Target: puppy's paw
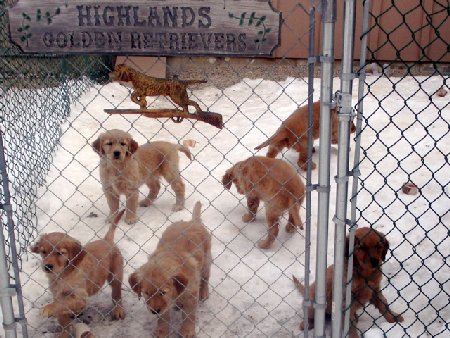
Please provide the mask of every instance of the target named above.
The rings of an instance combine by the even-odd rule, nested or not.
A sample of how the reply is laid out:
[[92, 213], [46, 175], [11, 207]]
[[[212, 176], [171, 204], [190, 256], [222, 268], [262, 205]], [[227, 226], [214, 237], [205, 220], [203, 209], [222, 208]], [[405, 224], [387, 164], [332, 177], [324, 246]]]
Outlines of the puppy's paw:
[[134, 224], [138, 221], [138, 217], [134, 214], [132, 215], [126, 215], [125, 220], [126, 223], [130, 225], [133, 224]]
[[53, 304], [47, 304], [47, 305], [40, 309], [40, 315], [45, 318], [52, 317], [54, 314], [54, 308]]
[[[304, 163], [298, 162], [298, 166], [301, 167], [299, 168], [305, 171], [308, 169], [308, 164], [309, 163], [305, 162]], [[316, 163], [311, 161], [311, 170], [315, 170], [317, 167]]]
[[294, 233], [295, 232], [295, 228], [294, 224], [293, 224], [290, 222], [288, 222], [285, 227], [286, 232], [290, 233]]
[[404, 320], [403, 316], [391, 311], [391, 312], [386, 313], [385, 318], [389, 323], [401, 322], [405, 321]]
[[175, 212], [180, 211], [184, 209], [184, 205], [176, 204], [175, 203], [172, 207], [172, 211]]
[[154, 333], [155, 337], [160, 338], [165, 338], [169, 336], [169, 329], [168, 325], [164, 325], [164, 327], [162, 327], [158, 326], [155, 331]]
[[112, 311], [112, 319], [115, 320], [121, 320], [125, 318], [125, 311], [122, 306], [116, 306]]
[[200, 291], [199, 295], [200, 301], [204, 301], [209, 298], [209, 288], [207, 287], [203, 287], [205, 288], [201, 288]]
[[250, 213], [247, 213], [242, 216], [242, 221], [246, 223], [253, 222], [254, 222], [256, 218], [254, 214]]
[[149, 199], [146, 198], [144, 199], [143, 200], [139, 202], [139, 206], [142, 207], [148, 207], [153, 204], [153, 201]]
[[194, 338], [195, 336], [195, 326], [191, 325], [187, 326], [189, 327], [182, 327], [179, 333], [180, 333], [180, 336], [184, 338]]
[[258, 241], [258, 246], [262, 249], [269, 249], [272, 245], [273, 242], [268, 240], [269, 239], [266, 239]]

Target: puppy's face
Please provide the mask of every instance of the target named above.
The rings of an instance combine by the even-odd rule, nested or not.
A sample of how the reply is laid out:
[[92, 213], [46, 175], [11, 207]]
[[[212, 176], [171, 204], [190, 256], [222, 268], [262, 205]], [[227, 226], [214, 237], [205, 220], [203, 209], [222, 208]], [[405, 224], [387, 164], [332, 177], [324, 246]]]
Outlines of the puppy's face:
[[139, 297], [143, 297], [149, 311], [154, 314], [161, 314], [170, 309], [177, 298], [184, 290], [188, 283], [187, 278], [180, 274], [170, 277], [158, 268], [154, 269], [150, 269], [145, 271], [139, 270], [130, 275], [129, 279], [129, 283], [133, 290]]
[[111, 81], [122, 81], [126, 82], [131, 81], [129, 74], [129, 70], [127, 66], [124, 64], [120, 64], [115, 67], [114, 71], [109, 74], [109, 77]]
[[59, 274], [65, 270], [70, 264], [74, 264], [77, 259], [81, 259], [81, 254], [82, 248], [80, 242], [65, 234], [56, 232], [42, 235], [36, 243], [32, 245], [30, 249], [32, 253], [40, 254], [42, 259], [42, 269], [48, 274]]
[[381, 232], [365, 227], [356, 230], [355, 235], [354, 258], [354, 262], [361, 274], [368, 275], [372, 273], [376, 270], [380, 270], [381, 266], [385, 260], [387, 252], [389, 248], [389, 242]]
[[129, 156], [135, 152], [138, 148], [137, 142], [132, 139], [131, 135], [123, 131], [119, 130], [110, 130], [100, 135], [96, 141], [92, 145], [95, 151], [101, 156], [106, 156], [108, 160], [115, 161], [123, 161]]

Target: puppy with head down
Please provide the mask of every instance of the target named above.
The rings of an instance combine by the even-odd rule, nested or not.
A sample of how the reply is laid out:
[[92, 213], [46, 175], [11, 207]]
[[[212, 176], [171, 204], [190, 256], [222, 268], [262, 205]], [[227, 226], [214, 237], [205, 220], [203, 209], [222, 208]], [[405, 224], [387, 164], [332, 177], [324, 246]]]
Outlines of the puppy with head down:
[[121, 287], [123, 275], [123, 258], [119, 249], [114, 243], [114, 234], [116, 226], [124, 212], [118, 213], [104, 239], [91, 242], [83, 247], [79, 241], [64, 233], [56, 232], [41, 235], [38, 241], [31, 247], [31, 251], [41, 256], [43, 269], [47, 275], [49, 282], [49, 288], [53, 295], [53, 302], [41, 309], [41, 315], [45, 317], [56, 317], [62, 328], [60, 337], [65, 338], [70, 336], [72, 319], [85, 309], [88, 297], [97, 293], [107, 281], [111, 286], [113, 303], [112, 317], [116, 320], [125, 318], [125, 314], [121, 298]]
[[182, 152], [191, 160], [191, 153], [187, 147], [162, 141], [149, 142], [141, 146], [127, 133], [121, 130], [114, 129], [101, 134], [93, 144], [93, 148], [100, 156], [100, 177], [110, 210], [110, 220], [118, 210], [120, 195], [126, 195], [126, 213], [125, 220], [129, 225], [138, 221], [136, 213], [138, 207], [139, 189], [145, 183], [149, 189], [148, 196], [139, 203], [143, 208], [151, 205], [157, 197], [160, 190], [160, 178], [163, 177], [171, 186], [176, 196], [176, 202], [172, 210], [177, 211], [184, 208], [185, 198], [185, 186], [180, 174], [178, 151]]
[[[355, 239], [353, 255], [353, 273], [351, 291], [350, 326], [349, 337], [359, 337], [356, 327], [358, 318], [356, 312], [370, 303], [374, 305], [385, 319], [391, 323], [404, 321], [402, 316], [390, 310], [389, 305], [381, 289], [381, 281], [383, 276], [381, 268], [389, 248], [389, 242], [382, 233], [372, 228], [365, 227], [355, 230]], [[326, 276], [326, 314], [331, 316], [332, 312], [332, 297], [334, 265], [327, 267]], [[344, 286], [346, 283], [349, 253], [349, 239], [347, 236], [344, 270]], [[312, 305], [308, 310], [307, 318], [309, 330], [314, 327], [314, 309]], [[294, 283], [303, 296], [304, 290], [304, 285], [295, 277], [293, 277]], [[309, 290], [309, 299], [315, 300], [315, 283], [311, 283]], [[300, 325], [300, 329], [304, 331], [305, 325], [303, 320]], [[345, 287], [344, 289], [344, 300], [345, 298]]]
[[266, 210], [266, 218], [268, 225], [268, 234], [267, 238], [259, 241], [259, 247], [265, 249], [270, 248], [277, 236], [279, 231], [279, 219], [287, 209], [289, 213], [289, 218], [286, 227], [286, 232], [293, 233], [296, 228], [304, 229], [299, 213], [300, 207], [304, 200], [305, 188], [304, 184], [293, 167], [284, 161], [277, 159], [255, 156], [239, 162], [229, 169], [226, 172], [222, 179], [222, 183], [226, 189], [230, 189], [233, 183], [235, 184], [237, 191], [247, 197], [247, 204], [249, 212], [242, 217], [243, 222], [252, 222], [255, 220], [258, 207], [261, 200], [264, 202]]
[[132, 289], [139, 297], [143, 296], [147, 307], [151, 313], [158, 315], [158, 319], [155, 336], [160, 337], [168, 336], [170, 329], [170, 310], [174, 307], [182, 311], [183, 321], [179, 332], [182, 337], [194, 337], [198, 303], [208, 298], [209, 294], [209, 282], [211, 262], [211, 236], [200, 220], [201, 205], [198, 201], [194, 208], [192, 220], [173, 223], [164, 231], [155, 251], [149, 257], [148, 261], [129, 276], [129, 283]]
[[[299, 108], [290, 115], [270, 138], [254, 149], [259, 150], [269, 145], [267, 157], [274, 158], [285, 148], [292, 148], [299, 153], [298, 165], [301, 169], [306, 170], [308, 159], [307, 154], [308, 146], [307, 142], [308, 124], [308, 106], [306, 105]], [[314, 140], [319, 138], [320, 134], [320, 102], [314, 102], [313, 107], [312, 136]], [[331, 144], [337, 144], [339, 135], [339, 121], [336, 109], [331, 109], [331, 116], [332, 127], [331, 136]], [[350, 123], [350, 133], [356, 132], [356, 127], [352, 120]], [[313, 161], [311, 164], [312, 169], [316, 169], [316, 165]]]

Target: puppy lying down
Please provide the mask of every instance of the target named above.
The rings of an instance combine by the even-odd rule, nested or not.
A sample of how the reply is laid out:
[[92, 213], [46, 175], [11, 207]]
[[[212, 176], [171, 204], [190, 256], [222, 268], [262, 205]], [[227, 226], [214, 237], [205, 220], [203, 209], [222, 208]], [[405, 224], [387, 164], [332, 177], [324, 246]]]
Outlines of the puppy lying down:
[[130, 275], [129, 282], [132, 289], [139, 297], [143, 297], [149, 311], [159, 317], [154, 335], [158, 337], [166, 337], [170, 330], [170, 312], [173, 307], [182, 311], [183, 319], [179, 333], [182, 337], [194, 337], [198, 303], [208, 298], [209, 294], [209, 288], [208, 283], [210, 275], [211, 260], [211, 235], [201, 222], [201, 205], [198, 201], [194, 208], [192, 221], [180, 221], [172, 224], [164, 231], [155, 251], [149, 257], [147, 262]]

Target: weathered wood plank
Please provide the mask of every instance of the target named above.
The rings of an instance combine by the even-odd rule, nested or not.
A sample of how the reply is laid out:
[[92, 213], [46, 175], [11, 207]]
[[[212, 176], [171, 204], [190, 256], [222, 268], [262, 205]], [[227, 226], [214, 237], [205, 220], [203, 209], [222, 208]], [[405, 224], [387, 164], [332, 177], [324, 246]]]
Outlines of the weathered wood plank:
[[186, 0], [182, 1], [170, 0], [149, 1], [137, 0], [129, 2], [121, 1], [92, 1], [77, 0], [73, 1], [55, 0], [19, 0], [17, 4], [8, 10], [10, 23], [10, 33], [12, 41], [21, 47], [24, 52], [43, 53], [115, 53], [141, 55], [145, 54], [164, 55], [229, 55], [264, 56], [271, 55], [279, 43], [281, 14], [275, 11], [268, 0]]

